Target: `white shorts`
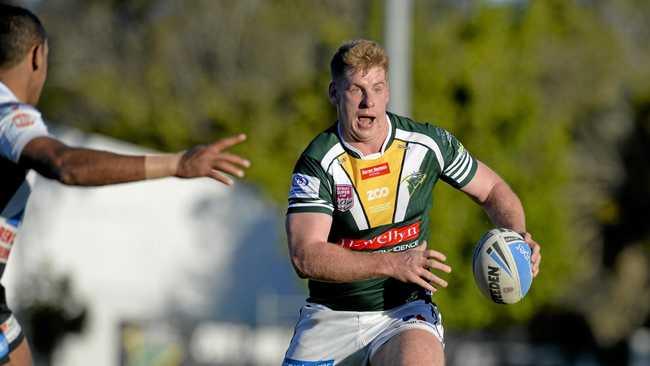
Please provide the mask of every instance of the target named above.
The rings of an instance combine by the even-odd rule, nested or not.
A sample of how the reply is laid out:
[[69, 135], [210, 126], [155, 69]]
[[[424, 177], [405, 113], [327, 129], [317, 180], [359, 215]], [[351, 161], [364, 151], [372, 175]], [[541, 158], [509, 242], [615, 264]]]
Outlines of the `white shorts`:
[[417, 300], [389, 310], [383, 311], [358, 312], [354, 311], [336, 311], [322, 305], [308, 303], [301, 308], [300, 316], [295, 328], [294, 334], [284, 359], [283, 366], [322, 366], [345, 365], [367, 365], [370, 359], [379, 348], [394, 336], [406, 330], [413, 329], [420, 329], [430, 332], [444, 345], [444, 332], [441, 316], [436, 305], [422, 300]]

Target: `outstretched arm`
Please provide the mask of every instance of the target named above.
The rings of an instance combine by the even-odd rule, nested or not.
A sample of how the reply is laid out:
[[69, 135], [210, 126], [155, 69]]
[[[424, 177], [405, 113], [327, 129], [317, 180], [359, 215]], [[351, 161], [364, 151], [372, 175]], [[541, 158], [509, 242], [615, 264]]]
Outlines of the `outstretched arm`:
[[536, 276], [539, 271], [539, 267], [541, 260], [540, 247], [538, 243], [533, 240], [531, 234], [527, 232], [526, 228], [525, 215], [523, 207], [519, 198], [512, 190], [505, 181], [486, 165], [479, 161], [477, 171], [474, 177], [462, 190], [483, 207], [493, 224], [498, 227], [502, 227], [511, 229], [522, 234], [533, 251], [531, 258], [533, 266], [533, 275]]
[[173, 176], [182, 178], [209, 177], [228, 185], [233, 183], [232, 179], [222, 173], [226, 173], [242, 178], [244, 174], [243, 168], [247, 168], [250, 164], [247, 160], [225, 151], [230, 147], [245, 140], [245, 135], [241, 134], [217, 141], [209, 145], [196, 146], [184, 152], [173, 154], [163, 154], [139, 156], [131, 156], [91, 149], [71, 147], [49, 136], [36, 137], [25, 146], [20, 156], [19, 164], [26, 168], [35, 170], [40, 174], [48, 178], [57, 180], [67, 185], [96, 186], [136, 181]]
[[404, 282], [409, 282], [417, 284], [430, 291], [435, 292], [434, 284], [438, 287], [447, 287], [447, 282], [430, 272], [430, 268], [448, 272], [452, 271], [450, 267], [443, 263], [446, 259], [443, 254], [433, 250], [425, 250], [426, 242], [413, 250], [397, 253], [378, 253], [358, 252], [327, 242], [328, 234], [333, 220], [330, 215], [319, 213], [293, 213], [288, 215], [286, 223], [290, 257], [293, 265], [299, 276], [325, 282], [348, 282], [379, 277], [392, 277]]

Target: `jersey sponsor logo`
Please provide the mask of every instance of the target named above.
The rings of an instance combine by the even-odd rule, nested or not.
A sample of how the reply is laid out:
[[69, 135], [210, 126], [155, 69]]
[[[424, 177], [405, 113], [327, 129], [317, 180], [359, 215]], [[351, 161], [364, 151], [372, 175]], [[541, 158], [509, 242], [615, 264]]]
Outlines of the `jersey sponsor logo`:
[[0, 226], [0, 243], [3, 244], [8, 245], [12, 245], [16, 235], [16, 233], [12, 230], [8, 228]]
[[372, 214], [376, 214], [390, 209], [392, 208], [392, 202], [385, 202], [377, 205], [371, 206], [368, 208], [368, 212]]
[[12, 119], [12, 122], [16, 128], [21, 128], [28, 127], [34, 124], [36, 118], [32, 115], [24, 113], [18, 113], [20, 114], [16, 114]]
[[11, 343], [17, 339], [20, 335], [22, 328], [13, 315], [11, 315], [5, 322], [0, 325], [0, 330], [5, 337], [8, 343]]
[[7, 263], [10, 253], [11, 250], [7, 248], [0, 246], [0, 263]]
[[319, 198], [320, 180], [316, 177], [304, 174], [297, 173], [292, 175], [292, 182], [291, 189], [289, 194], [289, 198], [306, 198], [317, 199]]
[[352, 185], [348, 184], [335, 184], [336, 192], [336, 202], [338, 210], [344, 212], [350, 210], [353, 206], [354, 202], [353, 195], [353, 189]]
[[366, 192], [367, 194], [367, 200], [370, 201], [374, 200], [388, 196], [389, 192], [389, 188], [387, 187], [379, 187], [381, 188], [372, 189]]
[[405, 226], [392, 228], [370, 239], [341, 239], [340, 243], [343, 247], [355, 250], [374, 250], [393, 246], [406, 241], [415, 240], [420, 236], [420, 227], [421, 221], [416, 222]]
[[420, 245], [420, 241], [412, 241], [414, 242], [404, 244], [400, 244], [390, 248], [377, 250], [377, 252], [387, 253], [390, 252], [402, 252], [416, 247]]
[[410, 195], [412, 195], [415, 190], [423, 183], [426, 177], [426, 174], [421, 172], [414, 172], [405, 177], [402, 181], [402, 183], [406, 184], [408, 190]]
[[388, 163], [383, 163], [381, 164], [361, 169], [361, 176], [362, 180], [368, 179], [388, 174], [390, 173], [390, 171]]

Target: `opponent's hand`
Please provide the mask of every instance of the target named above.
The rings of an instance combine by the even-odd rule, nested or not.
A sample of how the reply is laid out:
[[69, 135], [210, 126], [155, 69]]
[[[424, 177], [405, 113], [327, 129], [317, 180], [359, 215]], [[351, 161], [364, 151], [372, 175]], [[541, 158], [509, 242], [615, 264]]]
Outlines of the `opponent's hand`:
[[523, 236], [524, 236], [524, 241], [528, 244], [532, 251], [531, 260], [533, 277], [536, 277], [538, 273], [542, 257], [541, 254], [541, 248], [539, 244], [533, 239], [530, 233], [526, 232]]
[[226, 173], [240, 178], [244, 176], [244, 168], [250, 167], [249, 161], [237, 155], [225, 151], [229, 148], [242, 142], [246, 139], [246, 135], [241, 134], [234, 136], [222, 139], [208, 145], [200, 145], [192, 148], [183, 153], [178, 164], [176, 176], [182, 178], [209, 177], [229, 186], [233, 184], [233, 179], [222, 173]]
[[433, 274], [430, 270], [434, 269], [449, 273], [451, 272], [451, 267], [444, 263], [446, 260], [446, 256], [438, 251], [426, 249], [427, 245], [426, 240], [423, 244], [413, 249], [403, 252], [390, 254], [393, 261], [392, 272], [391, 276], [403, 282], [414, 283], [431, 292], [436, 292], [438, 287], [447, 287], [448, 282]]

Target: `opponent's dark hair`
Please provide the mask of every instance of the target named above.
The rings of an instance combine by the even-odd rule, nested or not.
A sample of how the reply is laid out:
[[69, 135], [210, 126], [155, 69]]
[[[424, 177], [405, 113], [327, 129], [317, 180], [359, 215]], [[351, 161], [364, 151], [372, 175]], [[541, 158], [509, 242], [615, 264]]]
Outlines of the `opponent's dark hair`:
[[42, 44], [46, 41], [47, 37], [45, 29], [37, 16], [28, 10], [20, 7], [4, 4], [0, 4], [0, 69], [10, 68], [20, 62], [34, 45]]

